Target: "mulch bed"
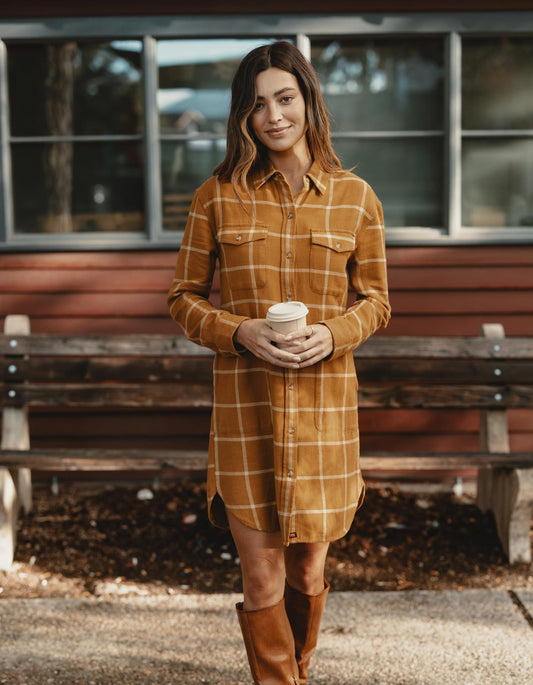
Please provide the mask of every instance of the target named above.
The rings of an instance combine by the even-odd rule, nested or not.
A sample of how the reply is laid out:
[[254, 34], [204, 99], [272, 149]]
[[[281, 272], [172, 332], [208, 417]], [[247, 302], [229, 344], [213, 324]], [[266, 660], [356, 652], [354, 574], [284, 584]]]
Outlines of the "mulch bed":
[[[193, 592], [241, 592], [239, 561], [230, 534], [213, 527], [207, 520], [204, 485], [186, 480], [162, 484], [156, 489], [139, 485], [119, 487], [61, 484], [58, 494], [53, 495], [48, 487], [35, 487], [33, 513], [21, 518], [16, 559], [12, 570], [0, 573], [0, 598], [62, 596], [74, 597]], [[472, 497], [465, 495], [458, 497], [451, 492], [412, 492], [392, 486], [369, 487], [364, 504], [347, 536], [331, 545], [327, 566], [327, 575], [334, 591], [489, 588], [533, 588], [533, 564], [508, 565], [499, 544], [491, 514], [482, 514], [475, 506]]]

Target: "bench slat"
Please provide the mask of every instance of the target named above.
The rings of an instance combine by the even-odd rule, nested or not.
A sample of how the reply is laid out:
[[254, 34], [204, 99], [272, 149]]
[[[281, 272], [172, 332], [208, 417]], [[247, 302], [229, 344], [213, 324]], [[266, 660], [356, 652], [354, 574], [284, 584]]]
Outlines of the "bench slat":
[[[183, 335], [100, 335], [66, 336], [47, 334], [34, 334], [27, 336], [13, 336], [0, 334], [0, 354], [10, 354], [44, 356], [48, 355], [71, 356], [164, 356], [171, 355], [213, 356], [213, 351], [190, 342]], [[533, 360], [533, 344], [530, 338], [505, 338], [496, 341], [480, 337], [412, 337], [408, 336], [390, 337], [378, 335], [361, 345], [354, 353], [355, 358], [373, 358], [440, 359], [454, 358], [465, 359], [471, 358], [490, 359], [526, 359]], [[12, 339], [17, 341], [16, 349], [11, 346]]]
[[380, 387], [359, 387], [359, 407], [366, 408], [414, 409], [435, 408], [476, 408], [480, 409], [495, 408], [528, 408], [532, 406], [533, 400], [533, 386], [508, 385], [504, 386], [446, 385], [408, 386], [391, 385]]
[[33, 448], [29, 451], [5, 450], [0, 451], [0, 464], [9, 467], [16, 467], [23, 463], [32, 469], [62, 471], [78, 471], [155, 470], [166, 468], [195, 472], [200, 471], [205, 472], [207, 465], [207, 452], [191, 450], [112, 449], [100, 448], [61, 448], [57, 449], [51, 448], [42, 449]]
[[[9, 467], [15, 467], [23, 464], [33, 469], [66, 471], [75, 470], [147, 470], [165, 468], [175, 468], [188, 471], [205, 471], [207, 464], [207, 452], [195, 450], [119, 449], [82, 448], [75, 449], [34, 448], [30, 451], [22, 450], [3, 450], [0, 454], [0, 464]], [[533, 465], [533, 452], [501, 453], [461, 453], [409, 454], [381, 452], [361, 455], [361, 463], [364, 470], [398, 469], [403, 470], [430, 470], [453, 467], [470, 469], [488, 466], [506, 468], [514, 468]]]
[[[110, 405], [124, 407], [182, 407], [212, 408], [212, 386], [208, 384], [181, 384], [177, 383], [159, 384], [107, 384], [103, 383], [54, 385], [45, 383], [35, 385], [29, 384], [5, 386], [3, 399], [6, 406], [53, 407], [102, 407]], [[439, 385], [417, 386], [391, 385], [378, 387], [360, 387], [359, 392], [359, 407], [365, 408], [510, 408], [531, 407], [533, 400], [533, 386], [509, 385], [505, 386]]]
[[[84, 380], [101, 381], [141, 381], [150, 382], [189, 381], [212, 382], [213, 357], [199, 358], [186, 357], [160, 358], [141, 358], [75, 357], [61, 358], [49, 357], [22, 359], [13, 364], [8, 358], [0, 358], [0, 377], [8, 381], [37, 381], [72, 382]], [[426, 383], [444, 383], [481, 384], [504, 383], [533, 384], [533, 362], [494, 360], [475, 361], [470, 360], [393, 360], [357, 359], [357, 373], [361, 383], [385, 382]]]
[[102, 408], [107, 406], [122, 407], [212, 408], [212, 386], [208, 384], [126, 384], [110, 384], [95, 383], [93, 384], [71, 384], [59, 385], [49, 384], [6, 386], [4, 401], [5, 406], [52, 407], [97, 407]]
[[164, 358], [100, 358], [78, 357], [60, 358], [48, 357], [34, 358], [18, 360], [15, 365], [7, 359], [0, 360], [0, 376], [8, 382], [13, 381], [65, 382], [70, 383], [78, 381], [144, 381], [149, 383], [162, 382], [177, 382], [189, 381], [211, 383], [212, 377], [213, 357], [197, 358], [188, 357]]
[[[192, 343], [182, 335], [172, 336], [161, 334], [117, 335], [70, 335], [66, 336], [50, 334], [32, 334], [28, 336], [16, 336], [0, 334], [0, 354], [8, 355], [12, 354], [23, 355], [46, 356], [56, 355], [61, 356], [153, 356], [213, 356], [213, 352], [209, 349]], [[16, 340], [16, 347], [12, 346], [12, 340]]]
[[360, 456], [363, 470], [415, 470], [463, 469], [461, 468], [472, 469], [485, 467], [502, 468], [516, 468], [533, 466], [533, 452], [507, 453], [445, 453], [423, 454], [406, 454], [400, 453], [373, 453]]

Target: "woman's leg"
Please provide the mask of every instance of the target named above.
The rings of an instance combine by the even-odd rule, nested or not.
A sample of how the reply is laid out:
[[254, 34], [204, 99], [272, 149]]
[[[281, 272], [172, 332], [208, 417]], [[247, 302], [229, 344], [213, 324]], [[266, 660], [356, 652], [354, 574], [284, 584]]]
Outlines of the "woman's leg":
[[285, 573], [284, 550], [279, 532], [267, 533], [250, 528], [238, 520], [235, 516], [228, 512], [228, 517], [230, 528], [239, 556], [242, 575], [244, 600], [244, 610], [251, 611], [271, 606], [283, 599], [285, 586]]
[[228, 512], [230, 527], [240, 558], [243, 583], [244, 603], [237, 604], [237, 613], [243, 636], [251, 672], [255, 683], [259, 685], [299, 685], [295, 643], [285, 607], [284, 595], [285, 581], [284, 554], [279, 533], [266, 533], [248, 528]]
[[324, 580], [324, 570], [328, 547], [328, 543], [292, 544], [285, 552], [287, 576], [287, 584], [285, 598], [285, 605], [295, 642], [295, 654], [299, 672], [299, 685], [307, 684], [309, 662], [316, 647], [322, 617], [330, 585]]

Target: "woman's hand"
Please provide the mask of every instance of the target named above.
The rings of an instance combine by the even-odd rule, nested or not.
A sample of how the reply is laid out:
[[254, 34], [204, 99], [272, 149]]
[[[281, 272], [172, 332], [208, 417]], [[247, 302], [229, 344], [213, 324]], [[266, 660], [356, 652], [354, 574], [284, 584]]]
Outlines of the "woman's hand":
[[[303, 368], [314, 365], [331, 354], [333, 350], [333, 341], [331, 333], [325, 325], [319, 324], [308, 326], [295, 334], [283, 335], [272, 330], [265, 319], [248, 319], [241, 323], [234, 336], [235, 342], [243, 346], [258, 358], [269, 362], [275, 365], [287, 368]], [[275, 344], [283, 344], [283, 349], [279, 348]]]
[[[327, 326], [323, 324], [313, 324], [312, 326], [308, 326], [297, 334], [286, 336], [284, 340], [285, 349], [287, 349], [300, 358], [300, 362], [297, 368], [304, 368], [315, 364], [329, 356], [333, 351], [333, 338], [331, 332]], [[306, 336], [304, 341], [301, 340], [302, 334]]]
[[284, 344], [287, 336], [275, 332], [270, 327], [265, 319], [247, 319], [240, 324], [234, 336], [234, 341], [249, 350], [254, 356], [277, 366], [288, 368], [298, 368], [301, 360], [298, 355], [279, 348], [273, 343], [279, 343]]

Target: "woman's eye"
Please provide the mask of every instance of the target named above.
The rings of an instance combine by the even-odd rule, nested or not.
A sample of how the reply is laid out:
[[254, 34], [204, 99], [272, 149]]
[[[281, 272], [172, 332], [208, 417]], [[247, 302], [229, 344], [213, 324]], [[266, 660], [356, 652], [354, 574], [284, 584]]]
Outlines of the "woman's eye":
[[291, 96], [284, 96], [281, 101], [282, 103], [287, 104], [291, 103], [293, 101], [293, 97]]
[[254, 107], [254, 111], [258, 111], [263, 107], [263, 103], [257, 102]]

